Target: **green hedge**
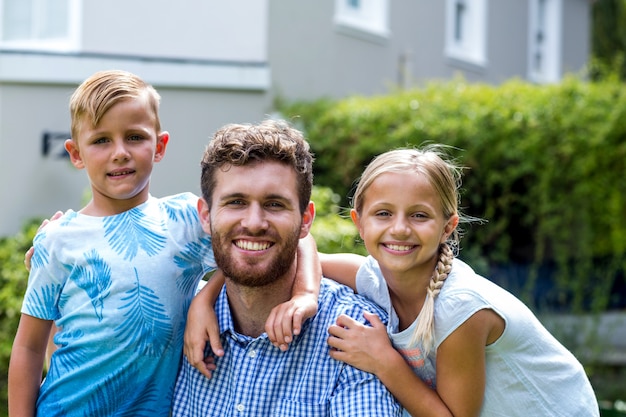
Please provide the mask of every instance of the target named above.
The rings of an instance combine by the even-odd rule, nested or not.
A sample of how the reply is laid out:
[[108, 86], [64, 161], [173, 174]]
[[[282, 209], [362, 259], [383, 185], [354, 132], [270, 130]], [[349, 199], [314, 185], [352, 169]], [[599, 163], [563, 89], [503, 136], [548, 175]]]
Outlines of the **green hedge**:
[[24, 255], [30, 246], [41, 220], [34, 220], [26, 225], [21, 232], [12, 237], [0, 238], [0, 404], [0, 416], [6, 415], [8, 366], [14, 337], [19, 322], [21, 305], [28, 278], [28, 273], [24, 267]]
[[561, 84], [541, 86], [515, 80], [499, 86], [469, 84], [461, 80], [430, 84], [422, 88], [375, 97], [353, 97], [338, 101], [322, 100], [311, 103], [294, 103], [283, 105], [280, 112], [304, 129], [316, 155], [315, 184], [327, 186], [342, 196], [348, 196], [365, 165], [376, 155], [390, 149], [434, 142], [454, 146], [452, 153], [466, 168], [462, 205], [466, 214], [488, 220], [487, 224], [466, 227], [462, 256], [469, 258], [480, 271], [492, 273], [504, 265], [520, 266], [524, 271], [523, 284], [528, 292], [537, 287], [535, 280], [549, 277], [554, 285], [552, 302], [576, 310], [601, 310], [617, 303], [610, 291], [623, 276], [626, 264], [626, 174], [626, 90], [623, 84], [608, 81], [592, 83], [568, 77]]

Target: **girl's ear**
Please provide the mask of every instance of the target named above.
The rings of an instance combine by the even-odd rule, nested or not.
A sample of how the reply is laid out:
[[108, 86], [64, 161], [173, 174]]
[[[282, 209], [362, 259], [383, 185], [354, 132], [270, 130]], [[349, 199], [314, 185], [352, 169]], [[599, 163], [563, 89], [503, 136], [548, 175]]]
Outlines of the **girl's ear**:
[[72, 163], [77, 169], [81, 169], [85, 168], [77, 143], [73, 139], [69, 138], [64, 142], [64, 146], [69, 155], [70, 159]]
[[355, 209], [351, 209], [350, 211], [350, 215], [353, 222], [357, 228], [359, 232], [360, 237], [363, 239], [363, 235], [361, 225], [360, 218], [356, 210]]
[[446, 224], [444, 228], [444, 232], [441, 239], [440, 243], [445, 243], [449, 236], [451, 235], [458, 225], [459, 221], [459, 217], [458, 214], [453, 214], [450, 218]]
[[154, 162], [160, 162], [165, 155], [166, 148], [170, 137], [168, 132], [162, 132], [157, 136], [156, 149], [154, 158]]

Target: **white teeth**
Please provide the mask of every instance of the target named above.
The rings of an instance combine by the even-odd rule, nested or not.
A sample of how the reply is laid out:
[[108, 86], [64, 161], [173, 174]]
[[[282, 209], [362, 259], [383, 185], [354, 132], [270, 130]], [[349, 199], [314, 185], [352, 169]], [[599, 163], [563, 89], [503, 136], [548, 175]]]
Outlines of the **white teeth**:
[[271, 246], [269, 242], [253, 242], [247, 241], [239, 240], [235, 242], [236, 246], [240, 248], [245, 250], [256, 251], [266, 250], [267, 249]]
[[401, 245], [387, 244], [389, 245], [385, 245], [390, 249], [396, 251], [407, 251], [411, 249], [412, 247], [413, 246], [405, 245]]
[[112, 176], [117, 176], [126, 175], [131, 173], [131, 171], [127, 171], [125, 172], [121, 172], [109, 174]]

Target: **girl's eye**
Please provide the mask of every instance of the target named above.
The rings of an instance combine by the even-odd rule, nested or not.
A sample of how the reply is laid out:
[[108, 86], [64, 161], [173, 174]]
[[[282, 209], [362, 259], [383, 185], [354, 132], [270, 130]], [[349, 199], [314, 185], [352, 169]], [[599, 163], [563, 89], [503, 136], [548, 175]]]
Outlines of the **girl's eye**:
[[427, 218], [427, 215], [423, 213], [415, 213], [411, 216], [418, 219], [423, 219]]

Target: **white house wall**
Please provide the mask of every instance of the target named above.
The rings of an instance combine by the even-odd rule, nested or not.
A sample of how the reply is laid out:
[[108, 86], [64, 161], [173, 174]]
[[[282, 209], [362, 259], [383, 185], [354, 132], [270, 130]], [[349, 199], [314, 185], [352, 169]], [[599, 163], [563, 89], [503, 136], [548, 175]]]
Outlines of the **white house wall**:
[[[68, 99], [79, 83], [97, 70], [117, 68], [134, 72], [156, 87], [162, 97], [161, 108], [162, 127], [172, 134], [166, 156], [154, 169], [151, 187], [153, 195], [160, 196], [186, 191], [199, 192], [199, 163], [203, 150], [213, 132], [228, 122], [257, 122], [270, 112], [270, 69], [267, 60], [267, 0], [237, 0], [225, 2], [207, 2], [194, 0], [135, 2], [113, 0], [105, 2], [82, 1], [78, 50], [65, 52], [30, 49], [0, 48], [0, 197], [0, 237], [16, 233], [27, 219], [51, 216], [56, 210], [81, 209], [89, 185], [85, 172], [76, 170], [64, 155], [63, 142], [69, 135]], [[49, 144], [48, 154], [43, 153], [44, 141]]]

